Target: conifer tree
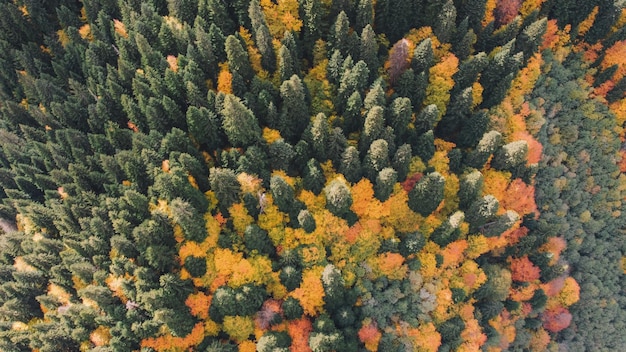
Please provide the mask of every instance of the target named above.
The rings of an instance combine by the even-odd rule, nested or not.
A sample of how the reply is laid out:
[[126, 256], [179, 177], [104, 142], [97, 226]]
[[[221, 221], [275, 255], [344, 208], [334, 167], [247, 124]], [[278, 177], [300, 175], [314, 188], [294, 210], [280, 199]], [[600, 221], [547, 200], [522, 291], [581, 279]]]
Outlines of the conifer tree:
[[258, 1], [252, 0], [249, 5], [248, 12], [252, 27], [253, 32], [255, 36], [255, 43], [262, 57], [261, 61], [264, 69], [270, 72], [274, 72], [276, 65], [276, 60], [272, 42], [272, 38], [263, 12]]
[[363, 152], [367, 151], [371, 143], [382, 136], [384, 128], [384, 117], [383, 108], [379, 106], [375, 106], [369, 110], [365, 119], [364, 124], [363, 130], [360, 142], [360, 150]]
[[360, 159], [358, 150], [353, 146], [348, 146], [342, 154], [341, 164], [340, 162], [339, 170], [346, 178], [350, 182], [355, 183], [362, 178], [362, 172]]
[[359, 0], [357, 5], [356, 12], [356, 21], [355, 28], [359, 31], [364, 30], [369, 24], [371, 31], [371, 26], [374, 22], [373, 5], [371, 0]]
[[387, 200], [393, 191], [393, 188], [398, 178], [398, 173], [392, 168], [388, 167], [381, 170], [378, 174], [376, 178], [375, 189], [375, 195], [379, 200], [383, 201]]
[[444, 186], [444, 179], [442, 175], [437, 172], [433, 172], [426, 175], [417, 183], [409, 193], [409, 207], [414, 211], [424, 216], [426, 216], [433, 212], [439, 205], [443, 198]]
[[478, 144], [478, 146], [467, 155], [467, 159], [466, 161], [468, 165], [478, 169], [483, 167], [489, 158], [497, 149], [500, 145], [502, 137], [500, 133], [496, 131], [492, 131], [485, 133]]
[[327, 118], [323, 113], [320, 113], [314, 117], [313, 117], [307, 130], [306, 136], [312, 149], [313, 154], [317, 160], [325, 161], [327, 158], [326, 150], [328, 146], [329, 137], [330, 133], [330, 127], [328, 123]]
[[282, 139], [280, 139], [269, 145], [268, 149], [269, 159], [270, 164], [273, 169], [281, 169], [286, 171], [289, 170], [291, 163], [295, 156], [295, 152], [293, 146]]
[[348, 43], [350, 23], [348, 17], [345, 12], [341, 11], [337, 16], [334, 24], [331, 29], [330, 42], [332, 49], [337, 50], [344, 56], [348, 56], [349, 52], [349, 41]]
[[207, 0], [208, 14], [210, 18], [204, 19], [209, 23], [215, 24], [218, 29], [223, 33], [229, 35], [234, 32], [236, 28], [235, 24], [230, 17], [227, 11], [227, 9], [223, 2], [219, 0]]
[[368, 92], [364, 100], [364, 108], [369, 111], [375, 106], [386, 107], [386, 99], [382, 84], [380, 80], [376, 80]]
[[464, 210], [468, 209], [469, 206], [479, 197], [482, 192], [484, 181], [482, 174], [477, 170], [473, 170], [473, 171], [465, 175], [461, 179], [460, 186], [458, 194], [459, 198], [459, 207]]
[[434, 64], [434, 55], [432, 49], [432, 41], [429, 37], [420, 42], [416, 47], [413, 54], [412, 62], [412, 66], [413, 70], [417, 73], [422, 72], [422, 71], [427, 72], [430, 67]]
[[475, 232], [480, 230], [482, 226], [493, 220], [499, 207], [499, 202], [493, 195], [487, 195], [482, 198], [475, 200], [469, 208], [466, 214], [466, 219], [470, 226], [470, 231]]
[[388, 123], [394, 130], [395, 133], [399, 140], [403, 140], [406, 138], [403, 138], [406, 134], [408, 126], [411, 121], [411, 116], [413, 109], [411, 105], [411, 100], [407, 98], [397, 98], [391, 103], [390, 110], [390, 119]]
[[449, 42], [454, 31], [456, 18], [457, 13], [456, 8], [452, 0], [447, 0], [443, 5], [443, 6], [437, 17], [437, 21], [435, 23], [434, 32], [438, 39], [442, 42]]
[[257, 121], [251, 110], [244, 105], [238, 97], [229, 94], [225, 96], [223, 106], [221, 113], [223, 115], [222, 126], [230, 143], [234, 146], [249, 146], [258, 142], [261, 138], [261, 132]]
[[294, 191], [292, 187], [280, 176], [272, 176], [270, 183], [270, 189], [275, 203], [281, 211], [285, 212], [289, 212], [293, 203], [294, 197]]
[[212, 168], [209, 173], [209, 177], [211, 188], [220, 202], [226, 208], [230, 207], [233, 204], [238, 201], [240, 190], [240, 185], [234, 172], [230, 169]]
[[325, 184], [325, 180], [324, 176], [323, 171], [318, 160], [313, 158], [308, 161], [304, 170], [303, 179], [303, 187], [306, 189], [311, 191], [315, 194], [319, 194], [322, 190]]
[[278, 64], [279, 76], [282, 81], [288, 80], [291, 76], [295, 74], [295, 69], [293, 66], [293, 60], [291, 54], [289, 50], [286, 46], [282, 45], [279, 50], [278, 55]]
[[305, 88], [300, 79], [297, 75], [293, 75], [287, 80], [282, 83], [280, 89], [280, 94], [283, 102], [281, 107], [279, 129], [286, 140], [291, 141], [297, 141], [302, 134], [309, 122], [309, 118], [308, 105], [305, 100]]
[[237, 37], [233, 35], [229, 35], [225, 41], [225, 50], [230, 69], [232, 73], [236, 73], [240, 75], [245, 81], [249, 81], [253, 76], [253, 70], [250, 64], [249, 58], [248, 54]]
[[[370, 82], [376, 75], [376, 68], [379, 67], [378, 52], [378, 44], [376, 41], [375, 33], [370, 24], [367, 24], [363, 29], [361, 33], [359, 51], [359, 56], [360, 60], [364, 61], [369, 69], [369, 75], [370, 79], [367, 81]], [[365, 1], [371, 1], [369, 0], [362, 0]]]
[[349, 189], [345, 182], [339, 179], [335, 179], [328, 184], [324, 189], [325, 196], [327, 201], [326, 206], [332, 213], [338, 216], [345, 216], [348, 212], [352, 203], [352, 197]]

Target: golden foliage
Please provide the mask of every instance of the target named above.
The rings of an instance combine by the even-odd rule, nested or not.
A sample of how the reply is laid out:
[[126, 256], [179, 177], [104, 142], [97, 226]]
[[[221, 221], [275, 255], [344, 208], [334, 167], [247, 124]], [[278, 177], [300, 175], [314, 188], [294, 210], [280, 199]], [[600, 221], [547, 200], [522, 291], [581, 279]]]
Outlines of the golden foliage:
[[254, 222], [254, 218], [248, 214], [247, 210], [243, 203], [236, 203], [231, 206], [229, 210], [233, 224], [234, 229], [242, 236], [248, 226]]
[[398, 324], [397, 329], [400, 335], [405, 335], [411, 339], [414, 346], [419, 346], [418, 351], [431, 352], [437, 352], [441, 344], [441, 335], [436, 329], [432, 322], [428, 322], [419, 326], [418, 328], [403, 328]]
[[212, 298], [212, 296], [207, 295], [202, 292], [199, 292], [194, 294], [190, 294], [185, 301], [185, 305], [190, 308], [190, 313], [198, 318], [203, 320], [208, 319], [208, 313]]
[[324, 267], [318, 266], [303, 271], [302, 277], [302, 281], [299, 287], [289, 294], [289, 296], [296, 298], [299, 302], [303, 309], [305, 314], [311, 316], [315, 316], [323, 311], [324, 300], [323, 299], [325, 295], [323, 286], [321, 280], [321, 274]]
[[429, 69], [429, 83], [426, 90], [426, 97], [423, 104], [425, 106], [432, 104], [435, 104], [439, 110], [438, 120], [445, 114], [450, 98], [450, 91], [454, 85], [453, 76], [458, 70], [458, 58], [453, 54], [451, 53], [444, 56], [441, 61]]
[[525, 0], [522, 4], [519, 11], [522, 18], [526, 17], [534, 11], [540, 8], [540, 6], [547, 0]]
[[280, 134], [280, 131], [266, 127], [264, 127], [262, 133], [263, 131], [263, 139], [269, 144], [271, 144], [278, 140], [282, 138]]
[[300, 32], [303, 24], [299, 17], [299, 5], [297, 0], [279, 0], [275, 1], [269, 0], [261, 0], [260, 4], [264, 13], [272, 37], [281, 40], [286, 31]]
[[617, 82], [623, 78], [626, 74], [626, 40], [621, 40], [623, 41], [618, 41], [614, 44], [610, 48], [606, 49], [604, 58], [600, 66], [602, 69], [606, 69], [614, 65], [617, 65], [617, 70], [610, 79], [614, 82]]
[[374, 192], [372, 183], [367, 178], [363, 178], [352, 187], [351, 191], [353, 202], [351, 208], [360, 219], [372, 218], [377, 219], [383, 216], [381, 202], [374, 198]]
[[537, 80], [541, 74], [541, 66], [543, 63], [541, 53], [535, 53], [528, 61], [526, 65], [517, 75], [512, 83], [507, 96], [511, 98], [514, 106], [519, 107], [524, 101], [524, 96], [530, 94]]
[[436, 300], [437, 304], [435, 309], [432, 314], [434, 318], [439, 321], [444, 321], [450, 318], [449, 308], [453, 305], [452, 296], [452, 292], [449, 288], [445, 287], [436, 292]]
[[244, 316], [225, 316], [223, 323], [223, 329], [230, 337], [234, 342], [240, 343], [248, 339], [248, 336], [254, 333], [254, 321], [252, 317]]
[[420, 216], [412, 211], [408, 206], [408, 194], [402, 190], [394, 193], [383, 204], [382, 212], [383, 217], [381, 219], [383, 226], [390, 226], [398, 232], [409, 232], [416, 231], [419, 227]]
[[325, 250], [322, 246], [318, 246], [314, 245], [312, 246], [304, 247], [301, 251], [302, 260], [306, 265], [311, 266], [322, 263], [325, 259], [325, 254], [326, 254]]
[[170, 69], [174, 72], [178, 72], [178, 60], [176, 56], [172, 55], [168, 55], [166, 58], [169, 68]]
[[410, 46], [409, 55], [409, 59], [412, 59], [413, 55], [414, 47], [420, 43], [425, 39], [430, 38], [432, 46], [434, 57], [437, 60], [441, 59], [444, 56], [449, 52], [451, 45], [448, 43], [441, 43], [437, 37], [434, 34], [431, 27], [425, 26], [427, 27], [421, 27], [418, 29], [413, 28], [409, 32], [405, 37], [409, 42]]
[[80, 27], [78, 32], [81, 37], [82, 38], [88, 41], [93, 41], [93, 35], [91, 31], [90, 26], [89, 24], [84, 24], [84, 25]]
[[259, 51], [256, 47], [251, 34], [249, 30], [242, 26], [239, 27], [239, 33], [244, 40], [245, 41], [250, 63], [254, 71], [261, 76], [267, 76], [268, 74], [262, 67], [261, 60], [262, 56]]
[[220, 248], [216, 248], [214, 252], [214, 259], [215, 267], [219, 275], [223, 275], [230, 276], [233, 272], [234, 268], [243, 258], [243, 253], [235, 252], [227, 248], [226, 249]]
[[217, 245], [218, 238], [221, 230], [221, 225], [217, 219], [208, 211], [204, 216], [206, 232], [207, 232], [207, 236], [203, 242], [202, 247], [213, 248]]
[[218, 81], [217, 90], [218, 92], [222, 92], [225, 94], [232, 94], [232, 75], [229, 70], [228, 63], [219, 63], [220, 70], [217, 81]]
[[59, 42], [64, 48], [70, 43], [70, 39], [65, 30], [61, 29], [57, 31], [57, 34]]
[[204, 338], [205, 329], [203, 324], [200, 322], [195, 325], [190, 334], [184, 337], [175, 337], [170, 334], [158, 337], [154, 337], [143, 339], [140, 344], [142, 348], [151, 348], [157, 351], [162, 351], [185, 350], [189, 349], [200, 344]]
[[374, 272], [377, 277], [385, 276], [391, 280], [401, 280], [405, 278], [408, 268], [404, 263], [404, 257], [398, 253], [385, 252], [375, 257], [372, 257], [369, 262], [373, 266]]
[[[563, 287], [556, 296], [555, 300], [560, 306], [564, 307], [568, 307], [575, 303], [579, 301], [580, 297], [580, 288], [578, 284], [573, 277], [567, 277], [564, 281]], [[553, 308], [551, 303], [549, 299], [548, 303], [549, 307], [547, 306], [548, 309]]]
[[586, 19], [579, 23], [578, 26], [578, 31], [577, 35], [580, 37], [583, 37], [593, 25], [596, 19], [596, 17], [599, 11], [599, 7], [595, 6], [591, 12], [589, 14]]
[[[109, 288], [113, 293], [113, 295], [119, 298], [125, 305], [127, 298], [123, 291], [123, 287], [122, 286], [126, 278], [122, 276], [116, 276], [110, 273], [105, 282]], [[54, 296], [58, 298], [60, 302], [65, 304], [69, 303], [69, 297], [71, 296], [60, 287], [54, 284], [50, 284], [49, 289], [49, 294]]]
[[484, 90], [483, 86], [477, 81], [472, 84], [472, 108], [476, 108], [478, 106], [482, 103], [483, 99], [482, 95]]
[[[511, 177], [511, 173], [507, 171], [498, 171], [494, 169], [489, 168], [482, 171], [484, 179], [483, 195], [493, 195], [498, 201], [502, 201], [505, 197], [505, 192], [508, 186]], [[500, 211], [503, 211], [502, 206]]]
[[110, 333], [109, 328], [101, 325], [93, 331], [91, 332], [90, 336], [90, 340], [96, 347], [108, 345], [111, 338], [111, 334]]
[[238, 351], [241, 352], [256, 352], [256, 344], [252, 341], [247, 340], [242, 342], [238, 345]]
[[114, 31], [119, 35], [124, 38], [128, 38], [128, 34], [126, 29], [125, 24], [117, 19], [113, 19], [114, 25]]
[[463, 277], [464, 282], [469, 291], [476, 289], [486, 282], [487, 278], [485, 274], [475, 261], [471, 260], [465, 260], [462, 264], [458, 271]]
[[424, 278], [433, 278], [438, 274], [439, 270], [437, 267], [436, 257], [434, 253], [429, 253], [421, 251], [417, 256], [421, 264], [420, 272]]
[[284, 238], [284, 227], [287, 221], [287, 215], [279, 211], [277, 206], [272, 203], [272, 199], [270, 194], [266, 194], [266, 199], [267, 203], [262, 214], [259, 215], [258, 226], [267, 231], [268, 231], [270, 238], [273, 242], [275, 246], [281, 244]]
[[481, 23], [483, 27], [487, 26], [490, 22], [495, 21], [494, 12], [496, 8], [497, 4], [497, 0], [487, 0], [485, 6], [485, 11], [483, 19]]

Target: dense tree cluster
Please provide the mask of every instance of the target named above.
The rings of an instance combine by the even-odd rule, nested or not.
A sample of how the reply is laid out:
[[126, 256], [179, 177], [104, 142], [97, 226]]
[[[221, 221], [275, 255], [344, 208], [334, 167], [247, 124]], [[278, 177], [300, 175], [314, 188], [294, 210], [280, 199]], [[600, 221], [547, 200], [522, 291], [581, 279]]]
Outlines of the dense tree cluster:
[[432, 1], [350, 0], [208, 0], [30, 1], [14, 0], [0, 5], [0, 351], [383, 351], [626, 350], [625, 243], [626, 159], [626, 12], [621, 1], [463, 0]]

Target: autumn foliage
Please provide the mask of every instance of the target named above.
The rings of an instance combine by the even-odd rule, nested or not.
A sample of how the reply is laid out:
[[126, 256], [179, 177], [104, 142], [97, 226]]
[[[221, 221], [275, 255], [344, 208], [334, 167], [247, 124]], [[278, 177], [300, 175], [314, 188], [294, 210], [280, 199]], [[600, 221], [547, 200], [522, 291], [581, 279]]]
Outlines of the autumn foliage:
[[[19, 0], [0, 5], [6, 20], [0, 21], [0, 257], [0, 313], [0, 350], [56, 350], [255, 351], [464, 351], [546, 350], [571, 337], [570, 324], [580, 329], [577, 302], [589, 300], [588, 283], [575, 281], [588, 266], [570, 264], [577, 254], [605, 250], [595, 232], [620, 229], [625, 190], [626, 152], [616, 145], [625, 141], [626, 10], [606, 21], [606, 6], [574, 6], [572, 1], [521, 0], [439, 1], [312, 0], [110, 1], [100, 7], [85, 1], [66, 6]], [[563, 217], [579, 219], [579, 226], [555, 225]], [[618, 169], [596, 167], [594, 158], [598, 156]], [[582, 122], [574, 126], [556, 126], [571, 116]], [[601, 141], [597, 152], [582, 144]], [[601, 298], [614, 309], [619, 301]], [[611, 265], [624, 258], [613, 254]]]

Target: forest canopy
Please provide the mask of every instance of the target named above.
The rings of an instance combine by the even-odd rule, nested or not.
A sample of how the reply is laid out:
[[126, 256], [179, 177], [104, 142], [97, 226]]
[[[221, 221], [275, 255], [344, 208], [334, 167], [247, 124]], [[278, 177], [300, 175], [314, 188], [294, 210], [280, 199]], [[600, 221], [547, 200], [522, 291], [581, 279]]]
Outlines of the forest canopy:
[[626, 196], [626, 13], [623, 1], [510, 0], [131, 0], [35, 1], [13, 0], [0, 3], [0, 348], [4, 351], [491, 351], [626, 351], [626, 214], [622, 211]]

